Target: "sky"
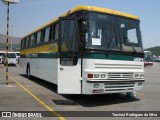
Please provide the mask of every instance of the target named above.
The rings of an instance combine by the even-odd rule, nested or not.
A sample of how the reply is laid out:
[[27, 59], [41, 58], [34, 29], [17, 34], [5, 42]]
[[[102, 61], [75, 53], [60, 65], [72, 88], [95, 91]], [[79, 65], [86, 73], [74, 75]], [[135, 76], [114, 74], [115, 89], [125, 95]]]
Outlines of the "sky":
[[[76, 6], [81, 5], [86, 5], [102, 7], [120, 11], [135, 15], [139, 17], [141, 21], [141, 25], [140, 25], [142, 33], [143, 47], [146, 48], [157, 46], [160, 46], [160, 0], [19, 0], [21, 1], [17, 4], [11, 4], [10, 7], [10, 22], [9, 20], [10, 27], [9, 34], [12, 36], [17, 37], [21, 37], [29, 33], [34, 30], [53, 19], [73, 8]], [[0, 33], [6, 35], [7, 10], [7, 6], [5, 5], [0, 1]]]

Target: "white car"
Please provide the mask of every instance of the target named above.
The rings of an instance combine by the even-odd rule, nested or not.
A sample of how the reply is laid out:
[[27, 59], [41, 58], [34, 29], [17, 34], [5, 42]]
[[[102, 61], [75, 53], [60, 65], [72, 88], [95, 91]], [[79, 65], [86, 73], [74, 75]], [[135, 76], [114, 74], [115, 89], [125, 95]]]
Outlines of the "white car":
[[3, 63], [3, 57], [5, 53], [5, 51], [0, 51], [0, 64]]
[[[14, 52], [9, 52], [8, 54], [8, 65], [16, 65], [18, 60], [17, 57], [16, 53]], [[6, 61], [6, 56], [5, 54], [4, 60], [4, 64], [7, 64]]]

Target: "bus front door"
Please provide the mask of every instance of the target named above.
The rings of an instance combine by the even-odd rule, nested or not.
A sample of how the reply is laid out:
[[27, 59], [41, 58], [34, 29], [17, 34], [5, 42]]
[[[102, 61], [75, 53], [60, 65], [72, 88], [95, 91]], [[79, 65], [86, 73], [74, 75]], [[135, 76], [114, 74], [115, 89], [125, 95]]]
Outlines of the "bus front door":
[[59, 53], [60, 53], [59, 57], [58, 74], [58, 93], [61, 94], [80, 94], [81, 92], [81, 80], [80, 82], [81, 74], [81, 60], [79, 56], [79, 37], [78, 35], [76, 19], [72, 18], [61, 18], [59, 24], [59, 36], [60, 36], [58, 44], [59, 48]]

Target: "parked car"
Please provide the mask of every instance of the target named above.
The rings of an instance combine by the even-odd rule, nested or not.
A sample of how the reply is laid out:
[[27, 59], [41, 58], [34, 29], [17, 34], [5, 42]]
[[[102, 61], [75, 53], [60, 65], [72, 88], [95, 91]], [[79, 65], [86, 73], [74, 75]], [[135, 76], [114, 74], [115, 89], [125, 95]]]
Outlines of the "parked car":
[[[8, 55], [8, 65], [16, 65], [18, 60], [17, 57], [16, 53], [14, 52], [9, 52]], [[3, 62], [5, 66], [7, 64], [6, 55], [5, 53], [4, 57], [4, 61]]]
[[0, 51], [0, 64], [3, 63], [3, 57], [5, 53], [5, 51]]

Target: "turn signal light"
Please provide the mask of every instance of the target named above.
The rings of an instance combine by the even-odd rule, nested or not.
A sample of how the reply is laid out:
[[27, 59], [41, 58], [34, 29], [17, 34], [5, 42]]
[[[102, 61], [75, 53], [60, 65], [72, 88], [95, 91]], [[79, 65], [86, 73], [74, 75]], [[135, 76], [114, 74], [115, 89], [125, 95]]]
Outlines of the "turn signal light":
[[88, 74], [88, 78], [93, 78], [93, 74]]

